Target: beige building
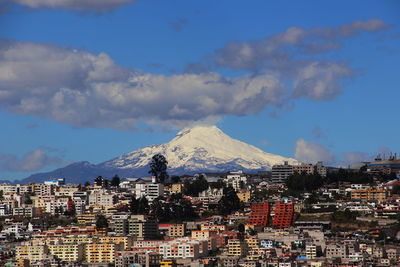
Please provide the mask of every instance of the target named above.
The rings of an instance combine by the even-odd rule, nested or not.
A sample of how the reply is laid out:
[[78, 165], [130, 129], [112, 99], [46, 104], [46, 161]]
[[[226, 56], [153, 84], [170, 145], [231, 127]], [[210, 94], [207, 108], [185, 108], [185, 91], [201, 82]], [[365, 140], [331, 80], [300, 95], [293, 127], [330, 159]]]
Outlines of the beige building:
[[175, 183], [177, 184], [172, 184], [170, 192], [173, 193], [177, 194], [182, 193], [183, 193], [184, 184], [182, 183]]
[[168, 227], [168, 236], [173, 237], [181, 237], [185, 236], [186, 228], [185, 224], [173, 224]]
[[105, 243], [93, 243], [91, 244], [86, 244], [85, 247], [85, 262], [88, 263], [113, 263], [115, 259], [115, 255], [116, 251], [121, 250], [122, 248], [121, 244]]
[[238, 239], [229, 239], [228, 242], [228, 256], [235, 257], [235, 256], [242, 257], [247, 255], [248, 249], [247, 243]]
[[385, 201], [388, 196], [387, 191], [383, 189], [376, 189], [371, 187], [367, 187], [369, 188], [358, 190], [353, 190], [351, 193], [351, 198], [354, 199], [360, 200], [364, 202], [373, 201], [378, 201], [382, 202]]
[[23, 259], [29, 260], [30, 263], [38, 261], [43, 260], [48, 253], [48, 248], [46, 245], [42, 244], [41, 245], [37, 244], [34, 245], [30, 243], [29, 244], [18, 246], [16, 248], [16, 260], [25, 260]]
[[237, 195], [241, 202], [242, 202], [246, 203], [250, 201], [251, 195], [250, 191], [248, 190], [241, 190], [241, 191], [237, 193]]
[[306, 245], [306, 255], [307, 259], [313, 259], [317, 257], [317, 246], [315, 245]]
[[70, 262], [79, 262], [83, 260], [84, 258], [84, 244], [50, 244], [49, 243], [48, 248], [50, 254], [55, 256], [61, 260], [63, 261]]

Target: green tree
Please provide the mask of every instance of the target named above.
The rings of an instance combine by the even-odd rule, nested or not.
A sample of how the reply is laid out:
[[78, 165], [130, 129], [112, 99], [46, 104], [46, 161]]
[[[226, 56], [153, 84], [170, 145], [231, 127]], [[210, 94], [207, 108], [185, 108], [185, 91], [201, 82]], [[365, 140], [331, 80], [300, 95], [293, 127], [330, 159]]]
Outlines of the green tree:
[[27, 194], [29, 193], [25, 194], [25, 199], [24, 203], [28, 205], [31, 205], [33, 202], [31, 199], [29, 194]]
[[201, 175], [192, 182], [186, 181], [184, 185], [184, 191], [186, 195], [197, 197], [199, 194], [201, 192], [208, 189], [209, 185], [204, 175]]
[[120, 177], [117, 175], [116, 175], [112, 178], [111, 182], [111, 186], [114, 187], [119, 187], [120, 181]]
[[222, 197], [218, 203], [218, 210], [220, 214], [227, 215], [240, 209], [241, 207], [240, 199], [238, 197], [234, 189], [230, 186], [226, 188], [225, 189], [224, 196]]
[[241, 222], [238, 226], [238, 230], [240, 233], [244, 233], [245, 231], [245, 225], [242, 223]]
[[168, 163], [165, 157], [161, 154], [157, 154], [153, 156], [151, 161], [150, 164], [150, 169], [149, 173], [156, 177], [158, 182], [164, 183], [168, 178], [169, 176], [168, 177], [167, 169]]
[[146, 197], [142, 196], [138, 201], [137, 215], [138, 214], [142, 214], [147, 215], [149, 211], [149, 206], [148, 201]]
[[84, 184], [85, 187], [89, 187], [91, 185], [89, 181], [86, 181]]
[[109, 228], [107, 227], [109, 226], [107, 218], [103, 215], [98, 215], [97, 217], [96, 224], [96, 228], [97, 230]]
[[181, 182], [181, 180], [180, 176], [177, 176], [175, 175], [171, 177], [171, 182], [173, 183], [177, 183]]

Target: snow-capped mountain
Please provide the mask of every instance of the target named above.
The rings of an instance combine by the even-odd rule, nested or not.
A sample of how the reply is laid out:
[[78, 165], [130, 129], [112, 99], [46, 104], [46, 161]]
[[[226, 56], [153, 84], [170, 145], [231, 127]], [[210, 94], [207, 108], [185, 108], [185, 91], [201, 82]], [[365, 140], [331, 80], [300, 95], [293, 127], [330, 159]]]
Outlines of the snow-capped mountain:
[[169, 142], [162, 144], [145, 147], [122, 155], [114, 159], [95, 165], [88, 162], [81, 162], [75, 163], [48, 173], [42, 173], [33, 175], [25, 179], [29, 181], [33, 180], [36, 181], [53, 177], [64, 177], [70, 182], [83, 182], [88, 180], [92, 180], [98, 175], [109, 177], [117, 174], [123, 177], [132, 177], [147, 176], [149, 168], [148, 166], [153, 155], [160, 153], [165, 156], [168, 162], [168, 170], [170, 174], [178, 174], [202, 172], [224, 172], [241, 169], [246, 171], [269, 170], [274, 164], [281, 164], [285, 161], [292, 163], [297, 163], [295, 159], [283, 157], [265, 152], [260, 149], [230, 137], [215, 126], [195, 126], [197, 127], [187, 128], [182, 130]]
[[100, 166], [107, 168], [136, 169], [148, 165], [152, 156], [159, 153], [165, 156], [171, 169], [182, 169], [186, 171], [193, 172], [201, 170], [216, 171], [228, 171], [234, 169], [241, 169], [252, 170], [269, 169], [275, 164], [281, 164], [285, 161], [296, 162], [294, 159], [286, 158], [280, 156], [267, 153], [255, 147], [230, 137], [215, 126], [198, 126], [191, 128], [187, 128], [179, 132], [170, 142], [158, 145], [151, 146], [130, 152], [112, 160], [104, 162]]

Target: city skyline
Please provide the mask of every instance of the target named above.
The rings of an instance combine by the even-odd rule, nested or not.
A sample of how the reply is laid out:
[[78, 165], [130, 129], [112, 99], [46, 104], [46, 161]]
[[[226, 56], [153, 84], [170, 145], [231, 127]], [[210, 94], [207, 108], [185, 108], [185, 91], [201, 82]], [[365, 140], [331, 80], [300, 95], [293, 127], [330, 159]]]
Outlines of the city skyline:
[[51, 170], [75, 161], [101, 162], [142, 147], [167, 142], [182, 128], [197, 125], [216, 125], [231, 136], [271, 153], [306, 161], [317, 158], [332, 166], [345, 166], [353, 162], [372, 159], [377, 153], [386, 154], [400, 152], [396, 133], [399, 129], [397, 100], [400, 95], [398, 70], [400, 37], [399, 22], [400, 4], [395, 1], [345, 2], [326, 3], [283, 1], [279, 3], [256, 1], [251, 3], [222, 1], [216, 2], [189, 3], [185, 1], [150, 1], [108, 0], [71, 6], [70, 1], [60, 1], [58, 6], [49, 6], [46, 1], [15, 1], [4, 4], [0, 18], [0, 75], [0, 119], [3, 123], [0, 146], [0, 179], [22, 179], [33, 173]]

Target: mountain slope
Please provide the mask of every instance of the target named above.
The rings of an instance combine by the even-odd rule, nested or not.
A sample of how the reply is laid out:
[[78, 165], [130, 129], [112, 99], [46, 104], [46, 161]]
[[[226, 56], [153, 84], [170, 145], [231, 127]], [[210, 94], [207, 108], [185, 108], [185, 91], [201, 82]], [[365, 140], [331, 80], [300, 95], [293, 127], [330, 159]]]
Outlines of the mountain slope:
[[275, 164], [282, 164], [284, 161], [295, 162], [295, 160], [267, 153], [255, 147], [232, 138], [227, 135], [215, 126], [208, 127], [200, 126], [189, 128], [180, 131], [170, 142], [159, 145], [150, 146], [131, 152], [125, 154], [115, 159], [100, 164], [100, 166], [110, 168], [120, 168], [124, 169], [129, 168], [135, 168], [147, 166], [152, 156], [158, 153], [163, 154], [167, 159], [171, 169], [181, 168], [187, 171], [207, 170], [214, 171], [228, 171], [226, 167], [230, 166], [236, 169], [245, 169], [249, 170], [264, 169], [269, 169]]
[[148, 175], [149, 165], [152, 156], [159, 153], [164, 155], [167, 158], [170, 174], [176, 174], [193, 173], [206, 171], [211, 172], [224, 172], [241, 169], [247, 171], [267, 170], [276, 164], [281, 164], [285, 161], [296, 164], [296, 160], [280, 156], [265, 152], [253, 146], [232, 138], [227, 135], [215, 126], [205, 127], [204, 125], [191, 128], [187, 128], [181, 131], [169, 142], [162, 144], [145, 147], [122, 155], [114, 159], [95, 165], [88, 162], [81, 162], [75, 163], [48, 173], [35, 174], [23, 180], [23, 182], [33, 181], [39, 182], [52, 177], [64, 177], [70, 182], [84, 182], [92, 179], [99, 175], [110, 177], [116, 174], [125, 177], [143, 176]]

